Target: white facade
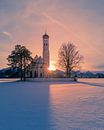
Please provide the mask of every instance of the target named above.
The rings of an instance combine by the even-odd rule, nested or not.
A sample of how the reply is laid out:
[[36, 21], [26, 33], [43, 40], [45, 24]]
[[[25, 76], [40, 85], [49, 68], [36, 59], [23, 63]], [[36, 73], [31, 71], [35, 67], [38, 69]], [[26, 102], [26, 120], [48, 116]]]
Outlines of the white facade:
[[39, 78], [44, 77], [48, 77], [48, 70], [50, 62], [49, 46], [49, 37], [46, 32], [43, 36], [43, 54], [42, 52], [43, 57], [39, 56], [36, 55], [32, 61], [28, 68], [27, 75], [29, 77], [35, 78], [38, 77]]

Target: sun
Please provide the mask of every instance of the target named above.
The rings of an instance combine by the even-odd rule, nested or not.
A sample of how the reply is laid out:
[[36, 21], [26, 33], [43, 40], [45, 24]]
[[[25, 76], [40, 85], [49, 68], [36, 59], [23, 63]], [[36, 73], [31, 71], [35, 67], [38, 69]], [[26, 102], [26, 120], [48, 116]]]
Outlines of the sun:
[[51, 65], [50, 66], [48, 69], [50, 71], [55, 71], [56, 70], [55, 66]]

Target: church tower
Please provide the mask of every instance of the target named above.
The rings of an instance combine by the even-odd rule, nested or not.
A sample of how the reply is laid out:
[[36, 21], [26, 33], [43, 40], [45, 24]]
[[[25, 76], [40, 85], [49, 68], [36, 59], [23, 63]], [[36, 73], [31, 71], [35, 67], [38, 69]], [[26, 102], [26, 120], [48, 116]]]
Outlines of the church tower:
[[49, 37], [47, 33], [45, 31], [45, 34], [43, 36], [43, 58], [44, 68], [45, 72], [43, 73], [47, 73], [50, 63], [50, 59], [49, 48]]

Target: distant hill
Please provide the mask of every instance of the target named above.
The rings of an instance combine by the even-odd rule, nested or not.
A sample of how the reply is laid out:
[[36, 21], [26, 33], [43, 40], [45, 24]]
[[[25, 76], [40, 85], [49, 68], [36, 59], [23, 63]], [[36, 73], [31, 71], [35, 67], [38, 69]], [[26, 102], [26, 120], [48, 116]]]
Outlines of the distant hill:
[[[73, 71], [72, 73], [72, 77], [75, 77], [77, 74], [77, 77], [82, 78], [104, 78], [104, 71], [88, 71], [84, 72], [78, 71]], [[60, 70], [55, 70], [57, 71], [53, 71], [55, 72], [53, 73], [55, 77], [65, 77], [65, 72], [64, 72]]]
[[1, 69], [0, 72], [0, 78], [15, 78], [19, 77], [19, 71], [17, 69], [13, 69], [8, 67], [8, 68]]
[[78, 77], [83, 78], [104, 78], [104, 72], [102, 71], [90, 71], [82, 72], [78, 71], [77, 74]]
[[94, 73], [103, 73], [104, 75], [104, 71], [91, 71]]

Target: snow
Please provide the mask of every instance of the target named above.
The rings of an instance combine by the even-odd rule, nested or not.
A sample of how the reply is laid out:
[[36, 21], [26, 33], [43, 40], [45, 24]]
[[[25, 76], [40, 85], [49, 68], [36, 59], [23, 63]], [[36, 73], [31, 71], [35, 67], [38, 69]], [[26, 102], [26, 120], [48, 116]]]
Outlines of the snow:
[[19, 82], [16, 80], [9, 80], [1, 79], [0, 82], [0, 130], [104, 130], [104, 79], [80, 79], [79, 82], [45, 82]]

